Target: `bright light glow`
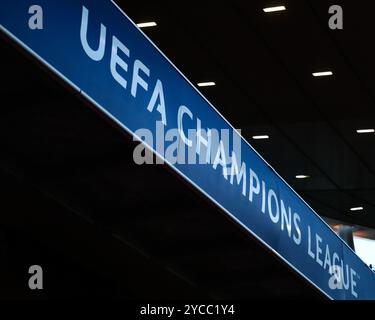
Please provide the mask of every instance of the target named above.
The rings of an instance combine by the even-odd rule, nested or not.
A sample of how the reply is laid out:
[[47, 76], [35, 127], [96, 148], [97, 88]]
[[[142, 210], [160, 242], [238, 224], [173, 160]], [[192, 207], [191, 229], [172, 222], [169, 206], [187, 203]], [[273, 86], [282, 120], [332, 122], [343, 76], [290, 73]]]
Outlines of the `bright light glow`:
[[354, 207], [350, 208], [350, 211], [359, 211], [363, 210], [363, 207], [361, 206], [357, 207]]
[[269, 139], [269, 136], [267, 135], [256, 135], [251, 137], [254, 139], [257, 140], [265, 139]]
[[355, 131], [357, 131], [357, 133], [374, 133], [375, 131], [374, 129], [359, 129]]
[[139, 23], [136, 25], [140, 28], [153, 27], [157, 25], [156, 22], [152, 22], [154, 21], [150, 22]]
[[354, 242], [355, 251], [358, 256], [367, 264], [372, 264], [373, 268], [375, 267], [375, 254], [374, 256], [375, 248], [375, 240], [364, 238], [362, 238], [354, 236], [353, 238]]
[[323, 72], [316, 72], [311, 74], [315, 77], [328, 76], [330, 76], [334, 74], [330, 71], [325, 71]]
[[215, 82], [200, 82], [202, 83], [198, 83], [196, 84], [200, 87], [215, 86], [216, 85]]
[[263, 11], [267, 13], [279, 11], [283, 11], [287, 9], [286, 8], [285, 6], [274, 6], [276, 7], [271, 7], [263, 8]]
[[310, 177], [308, 175], [304, 175], [300, 174], [301, 175], [296, 175], [295, 178], [300, 179], [305, 179]]

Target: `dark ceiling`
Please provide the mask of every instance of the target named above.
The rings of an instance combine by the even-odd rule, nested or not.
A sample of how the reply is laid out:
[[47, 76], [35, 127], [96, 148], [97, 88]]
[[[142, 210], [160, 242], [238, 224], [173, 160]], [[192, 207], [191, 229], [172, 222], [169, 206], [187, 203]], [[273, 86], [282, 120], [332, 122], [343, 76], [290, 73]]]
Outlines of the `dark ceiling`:
[[[201, 81], [216, 81], [216, 86], [199, 89], [234, 126], [241, 129], [243, 135], [281, 175], [320, 215], [359, 225], [375, 227], [375, 134], [357, 134], [355, 129], [375, 127], [375, 59], [372, 32], [375, 3], [367, 0], [365, 4], [352, 1], [300, 0], [290, 1], [245, 1], [241, 0], [223, 1], [154, 1], [116, 0], [134, 22], [156, 21], [158, 27], [143, 29], [156, 44], [193, 83]], [[344, 16], [344, 30], [330, 30], [328, 26], [328, 7], [334, 4], [342, 5]], [[283, 4], [288, 10], [265, 15], [261, 8]], [[314, 78], [311, 72], [333, 70], [333, 77]], [[270, 140], [251, 140], [253, 134], [269, 134]], [[310, 175], [309, 179], [295, 180], [296, 173]], [[348, 209], [353, 206], [364, 206], [364, 211], [352, 212]]]

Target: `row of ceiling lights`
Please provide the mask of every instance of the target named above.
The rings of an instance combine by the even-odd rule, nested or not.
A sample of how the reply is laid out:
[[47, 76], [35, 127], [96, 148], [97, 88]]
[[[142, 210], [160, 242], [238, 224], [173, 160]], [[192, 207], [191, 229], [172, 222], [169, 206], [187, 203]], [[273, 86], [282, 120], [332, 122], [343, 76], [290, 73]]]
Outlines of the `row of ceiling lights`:
[[[287, 10], [285, 6], [278, 6], [274, 7], [264, 8], [263, 11], [267, 13], [268, 13]], [[316, 72], [312, 73], [313, 77], [317, 77], [332, 76], [334, 72], [330, 71], [323, 71], [319, 72]], [[374, 129], [357, 129], [356, 132], [360, 134], [369, 133], [374, 133], [375, 131]], [[355, 211], [361, 211], [364, 209], [363, 206], [358, 206], [356, 207], [352, 207], [351, 206], [350, 211], [354, 212]], [[294, 177], [297, 179], [305, 179], [309, 178], [309, 176], [304, 174], [299, 174]]]
[[[283, 6], [276, 6], [272, 7], [263, 8], [264, 13], [271, 13], [281, 11], [285, 11], [287, 7]], [[314, 77], [319, 77], [332, 76], [334, 72], [330, 71], [321, 71], [317, 72], [313, 72], [312, 75]], [[157, 26], [157, 23], [153, 21], [140, 23], [136, 25], [140, 28], [144, 28], [153, 27]], [[207, 87], [214, 86], [217, 84], [211, 80], [206, 82], [201, 82], [197, 83], [197, 87]], [[270, 138], [269, 135], [264, 134], [262, 135], [256, 135], [252, 136], [252, 139], [257, 140], [265, 140]], [[375, 132], [375, 129], [357, 129], [356, 131], [358, 134], [373, 133]], [[305, 174], [299, 174], [295, 175], [295, 179], [307, 179], [311, 177]], [[363, 206], [359, 206], [350, 208], [350, 211], [363, 211]]]

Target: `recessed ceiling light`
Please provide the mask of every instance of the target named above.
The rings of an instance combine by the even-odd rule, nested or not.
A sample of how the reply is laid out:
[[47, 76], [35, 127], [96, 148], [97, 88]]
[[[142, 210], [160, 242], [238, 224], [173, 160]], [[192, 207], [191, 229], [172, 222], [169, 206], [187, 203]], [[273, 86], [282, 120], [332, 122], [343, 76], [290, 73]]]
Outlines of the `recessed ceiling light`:
[[267, 135], [256, 135], [251, 137], [254, 139], [257, 140], [265, 139], [269, 139], [269, 136]]
[[354, 207], [350, 208], [350, 211], [359, 211], [363, 210], [363, 207], [361, 206], [357, 207]]
[[215, 82], [201, 82], [196, 84], [200, 87], [214, 86], [216, 85]]
[[140, 28], [153, 27], [157, 25], [156, 22], [152, 22], [154, 21], [150, 22], [139, 23], [136, 25]]
[[323, 72], [315, 72], [311, 74], [315, 77], [329, 76], [333, 75], [333, 72], [331, 71], [325, 71]]
[[299, 174], [301, 175], [296, 175], [295, 178], [298, 179], [305, 179], [311, 177], [307, 175]]
[[359, 129], [355, 131], [358, 133], [374, 133], [375, 131], [374, 129]]
[[263, 11], [267, 13], [273, 12], [282, 11], [286, 10], [286, 7], [284, 6], [274, 6], [276, 7], [271, 7], [263, 8]]

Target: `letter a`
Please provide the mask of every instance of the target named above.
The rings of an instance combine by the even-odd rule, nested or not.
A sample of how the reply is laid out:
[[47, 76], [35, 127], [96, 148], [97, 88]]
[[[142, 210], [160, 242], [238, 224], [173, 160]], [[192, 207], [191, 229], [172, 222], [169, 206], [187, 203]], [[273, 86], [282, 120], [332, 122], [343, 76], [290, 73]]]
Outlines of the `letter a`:
[[343, 11], [341, 6], [337, 5], [331, 5], [328, 12], [331, 14], [333, 14], [330, 18], [328, 23], [331, 30], [339, 29], [343, 29]]
[[31, 265], [29, 269], [29, 274], [33, 274], [30, 278], [28, 284], [30, 289], [32, 290], [39, 289], [43, 289], [43, 271], [40, 265]]
[[37, 5], [33, 5], [29, 7], [28, 13], [33, 15], [29, 18], [28, 25], [31, 30], [39, 29], [43, 29], [43, 10], [41, 6]]

